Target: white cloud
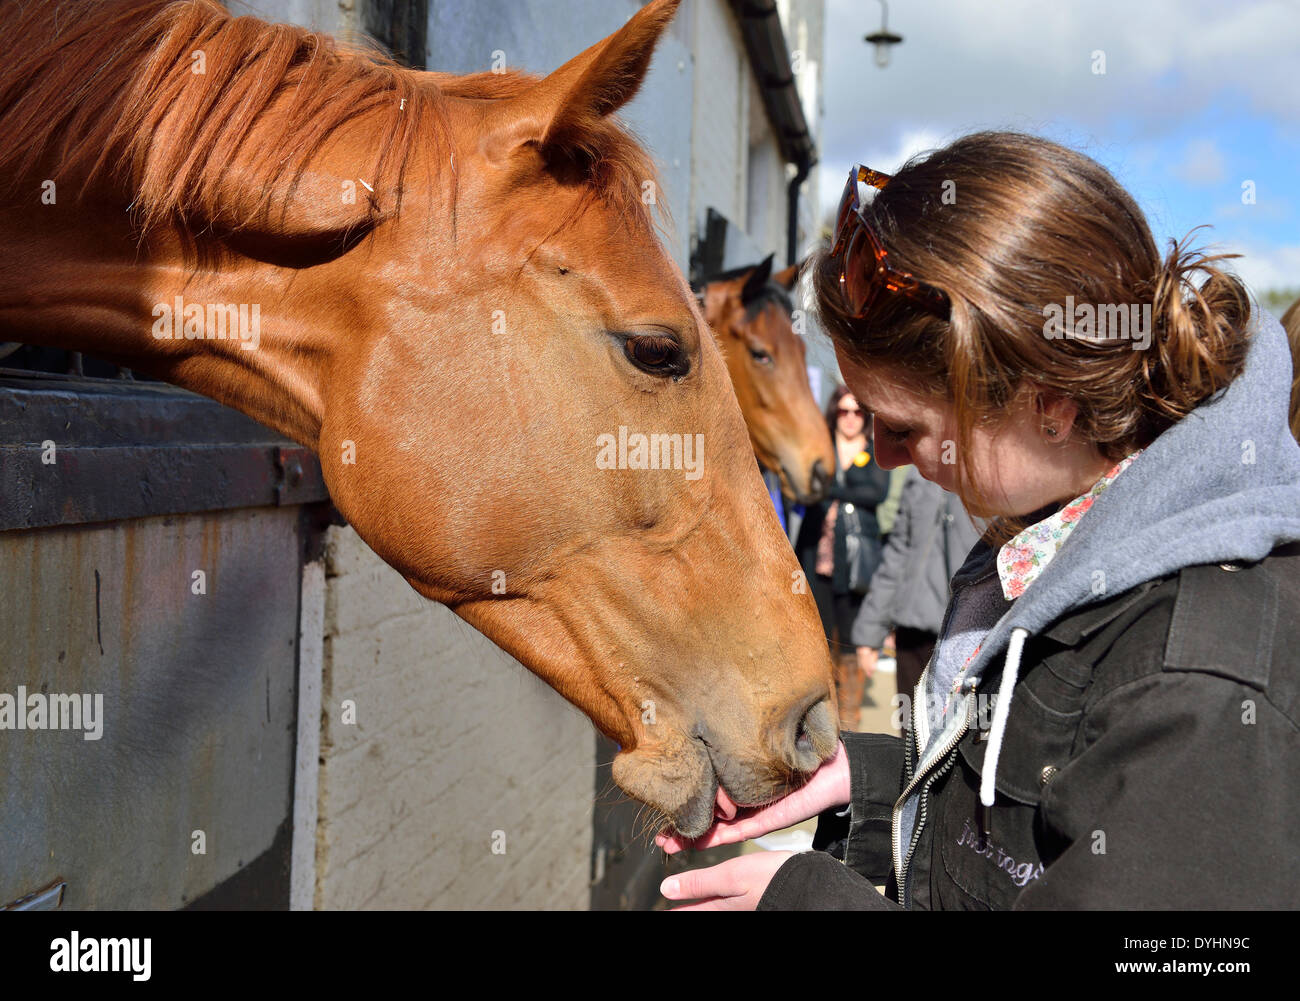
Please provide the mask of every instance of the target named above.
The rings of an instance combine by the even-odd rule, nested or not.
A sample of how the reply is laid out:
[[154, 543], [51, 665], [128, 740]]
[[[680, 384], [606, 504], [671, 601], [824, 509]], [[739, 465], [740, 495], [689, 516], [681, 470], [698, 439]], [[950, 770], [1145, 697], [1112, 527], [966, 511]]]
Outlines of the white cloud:
[[1211, 186], [1221, 183], [1227, 176], [1227, 165], [1225, 156], [1213, 140], [1201, 139], [1190, 142], [1187, 147], [1182, 161], [1174, 169], [1174, 173], [1188, 183], [1197, 186]]
[[[889, 7], [889, 27], [904, 37], [886, 70], [876, 67], [862, 36], [880, 26], [880, 5], [859, 0], [827, 0], [823, 133], [818, 197], [825, 213], [833, 209], [853, 161], [889, 171], [918, 150], [940, 146], [977, 129], [1017, 129], [1046, 136], [1105, 163], [1142, 204], [1159, 244], [1211, 219], [1219, 226], [1197, 237], [1246, 254], [1235, 266], [1252, 288], [1300, 286], [1300, 252], [1291, 226], [1295, 186], [1279, 182], [1273, 137], [1290, 144], [1300, 135], [1300, 79], [1294, 51], [1300, 32], [1300, 3], [1295, 0], [1140, 0], [1092, 0], [1088, 2], [896, 0]], [[1241, 204], [1241, 182], [1258, 180], [1257, 204]], [[1097, 51], [1105, 52], [1105, 73], [1093, 73]]]
[[[827, 0], [824, 154], [827, 161], [859, 158], [864, 147], [897, 141], [901, 128], [961, 132], [990, 127], [1039, 131], [1063, 118], [1113, 139], [1115, 122], [1122, 121], [1147, 142], [1177, 131], [1190, 117], [1214, 102], [1233, 101], [1243, 111], [1271, 117], [1288, 127], [1300, 127], [1300, 73], [1296, 73], [1295, 44], [1300, 34], [1300, 7], [1289, 0], [1257, 0], [1226, 5], [1215, 0], [1091, 0], [1087, 3], [1044, 3], [1039, 0], [1002, 0], [998, 3], [973, 3], [968, 0], [913, 0], [890, 5], [890, 28], [905, 37], [887, 69], [877, 69], [861, 36], [879, 26], [879, 7], [856, 0]], [[1105, 74], [1094, 73], [1094, 52], [1105, 52]]]
[[1240, 276], [1253, 291], [1260, 293], [1273, 289], [1292, 289], [1300, 287], [1300, 243], [1265, 248], [1246, 245], [1236, 248], [1243, 254], [1241, 258], [1225, 263]]

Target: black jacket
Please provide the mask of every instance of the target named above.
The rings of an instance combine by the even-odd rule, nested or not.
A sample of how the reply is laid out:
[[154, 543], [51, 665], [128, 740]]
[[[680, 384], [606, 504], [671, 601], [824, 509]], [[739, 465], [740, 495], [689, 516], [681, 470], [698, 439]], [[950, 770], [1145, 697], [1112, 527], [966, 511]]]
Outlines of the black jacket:
[[[877, 566], [881, 551], [879, 527], [875, 509], [888, 495], [889, 473], [877, 464], [873, 455], [864, 466], [851, 465], [830, 483], [825, 500], [808, 507], [798, 533], [795, 549], [805, 574], [810, 580], [815, 572], [817, 547], [831, 502], [853, 503], [861, 514], [860, 521], [867, 540], [872, 547]], [[833, 539], [833, 558], [832, 591], [837, 594], [849, 594], [845, 519], [837, 516]]]
[[[1068, 612], [1026, 642], [996, 777], [996, 803], [984, 810], [978, 796], [985, 744], [978, 717], [929, 774], [907, 872], [911, 907], [921, 909], [1300, 908], [1300, 543], [1290, 543], [1253, 565], [1195, 565], [1080, 610]], [[853, 789], [846, 818], [831, 810], [821, 816], [815, 844], [847, 847], [845, 863], [822, 850], [795, 855], [780, 868], [761, 900], [759, 909], [900, 909], [899, 884], [891, 857], [892, 812], [915, 764], [916, 750], [910, 728], [902, 736], [845, 733]], [[978, 690], [996, 689], [999, 677], [992, 674]], [[872, 885], [887, 883], [884, 897]]]

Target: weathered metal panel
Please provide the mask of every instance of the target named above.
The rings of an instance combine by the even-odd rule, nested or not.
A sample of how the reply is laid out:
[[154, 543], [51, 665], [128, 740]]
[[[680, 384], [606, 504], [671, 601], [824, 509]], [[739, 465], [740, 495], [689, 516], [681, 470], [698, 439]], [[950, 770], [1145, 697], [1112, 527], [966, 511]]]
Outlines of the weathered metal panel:
[[0, 530], [137, 518], [150, 515], [320, 501], [328, 498], [317, 459], [310, 452], [231, 409], [203, 397], [164, 384], [81, 380], [42, 376], [0, 377]]
[[[0, 696], [65, 694], [102, 695], [101, 736], [87, 741], [84, 729], [0, 729], [0, 905], [62, 880], [67, 884], [62, 904], [69, 908], [175, 908], [189, 904], [221, 885], [230, 901], [249, 898], [229, 880], [256, 859], [261, 906], [288, 906], [288, 837], [294, 757], [299, 572], [299, 509], [271, 508], [141, 520], [114, 525], [0, 533]], [[205, 572], [204, 593], [196, 594], [194, 571]], [[201, 830], [206, 854], [194, 853]]]

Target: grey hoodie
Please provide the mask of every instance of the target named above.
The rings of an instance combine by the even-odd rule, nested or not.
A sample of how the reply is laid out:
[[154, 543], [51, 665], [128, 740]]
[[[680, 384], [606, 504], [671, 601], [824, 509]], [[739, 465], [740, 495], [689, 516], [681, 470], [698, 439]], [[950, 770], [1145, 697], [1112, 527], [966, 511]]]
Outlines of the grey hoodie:
[[[922, 775], [941, 755], [966, 718], [965, 700], [974, 699], [983, 675], [999, 660], [1004, 664], [994, 708], [980, 791], [981, 801], [992, 807], [996, 769], [1025, 639], [1048, 626], [1061, 615], [1194, 565], [1259, 561], [1279, 546], [1300, 539], [1300, 449], [1286, 424], [1292, 372], [1289, 348], [1280, 323], [1253, 303], [1251, 343], [1244, 372], [1230, 385], [1160, 436], [1100, 495], [1050, 563], [1019, 599], [1005, 601], [994, 564], [996, 551], [979, 542], [953, 579], [953, 595], [939, 643], [921, 683], [927, 706], [914, 706], [913, 727], [921, 753], [915, 775]], [[911, 840], [920, 787], [918, 783], [895, 816], [896, 844], [907, 845]], [[970, 664], [962, 693], [949, 697], [949, 691], [966, 658], [978, 643], [979, 653]]]

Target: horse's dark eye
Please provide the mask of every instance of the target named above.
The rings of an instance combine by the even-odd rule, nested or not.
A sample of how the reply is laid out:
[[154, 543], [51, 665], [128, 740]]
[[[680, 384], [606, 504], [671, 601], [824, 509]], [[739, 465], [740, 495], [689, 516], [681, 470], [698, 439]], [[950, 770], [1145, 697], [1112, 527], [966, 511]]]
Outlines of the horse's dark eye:
[[761, 349], [750, 349], [751, 358], [756, 362], [763, 365], [771, 365], [773, 362], [773, 356], [768, 352]]
[[624, 351], [627, 358], [639, 368], [651, 374], [679, 377], [685, 374], [689, 368], [689, 360], [677, 342], [672, 337], [652, 335], [629, 336], [624, 339]]

